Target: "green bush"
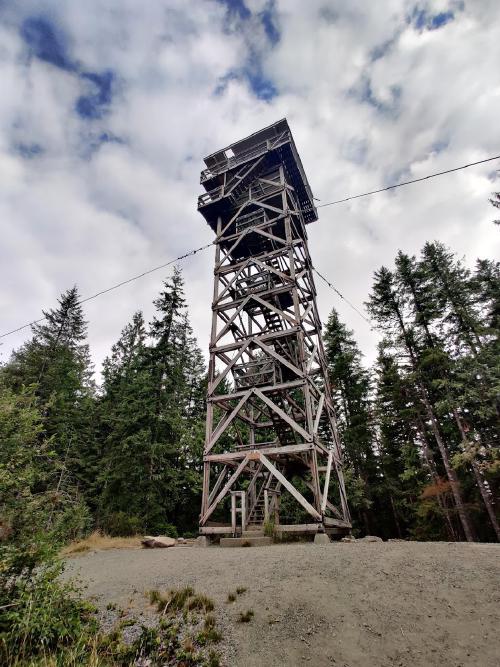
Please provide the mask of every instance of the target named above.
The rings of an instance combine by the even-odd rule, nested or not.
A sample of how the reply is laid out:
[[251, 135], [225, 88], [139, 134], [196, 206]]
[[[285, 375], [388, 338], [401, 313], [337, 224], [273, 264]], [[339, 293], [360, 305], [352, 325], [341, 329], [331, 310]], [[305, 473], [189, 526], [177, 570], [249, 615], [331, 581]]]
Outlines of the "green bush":
[[171, 524], [166, 524], [162, 532], [162, 534], [169, 537], [176, 538], [178, 537], [178, 533], [177, 528], [175, 525]]
[[129, 515], [122, 511], [119, 511], [108, 514], [102, 521], [101, 526], [105, 533], [113, 537], [126, 537], [135, 535], [143, 532], [143, 526], [141, 521], [138, 517]]
[[25, 658], [38, 656], [48, 652], [56, 654], [70, 646], [78, 645], [83, 638], [94, 635], [98, 630], [92, 606], [75, 595], [75, 589], [71, 584], [62, 584], [59, 578], [64, 565], [56, 556], [53, 548], [44, 541], [42, 537], [30, 544], [15, 545], [11, 544], [1, 547], [2, 574], [0, 589], [0, 664], [14, 664], [14, 657], [21, 665]]

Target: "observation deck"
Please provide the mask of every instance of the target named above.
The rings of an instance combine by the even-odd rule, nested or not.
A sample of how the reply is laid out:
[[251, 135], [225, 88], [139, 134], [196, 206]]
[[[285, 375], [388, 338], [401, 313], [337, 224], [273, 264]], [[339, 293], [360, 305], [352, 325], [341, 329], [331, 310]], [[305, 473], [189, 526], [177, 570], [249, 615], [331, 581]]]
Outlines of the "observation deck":
[[274, 190], [278, 193], [282, 185], [277, 181], [273, 187], [273, 174], [281, 164], [284, 168], [286, 182], [293, 187], [297, 204], [300, 208], [305, 224], [318, 219], [312, 193], [287, 120], [283, 119], [206, 157], [204, 161], [207, 167], [201, 173], [200, 182], [207, 191], [198, 197], [198, 209], [215, 232], [218, 217], [227, 220], [240, 204], [242, 195], [256, 176], [266, 176], [268, 183], [266, 192], [259, 193], [260, 198], [272, 196]]

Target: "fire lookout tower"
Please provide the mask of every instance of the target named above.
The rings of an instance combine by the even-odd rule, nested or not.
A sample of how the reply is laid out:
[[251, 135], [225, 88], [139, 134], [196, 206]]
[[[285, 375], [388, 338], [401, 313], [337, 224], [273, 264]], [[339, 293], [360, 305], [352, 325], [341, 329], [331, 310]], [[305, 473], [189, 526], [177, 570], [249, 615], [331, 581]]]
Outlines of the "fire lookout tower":
[[207, 404], [207, 417], [200, 533], [204, 535], [237, 535], [261, 528], [265, 519], [274, 520], [277, 532], [336, 533], [350, 530], [350, 520], [342, 471], [342, 457], [326, 369], [310, 254], [308, 250], [306, 224], [318, 220], [313, 198], [286, 119], [282, 120], [205, 158], [206, 169], [201, 172], [201, 183], [207, 191], [198, 198], [198, 208], [216, 235], [216, 242]]

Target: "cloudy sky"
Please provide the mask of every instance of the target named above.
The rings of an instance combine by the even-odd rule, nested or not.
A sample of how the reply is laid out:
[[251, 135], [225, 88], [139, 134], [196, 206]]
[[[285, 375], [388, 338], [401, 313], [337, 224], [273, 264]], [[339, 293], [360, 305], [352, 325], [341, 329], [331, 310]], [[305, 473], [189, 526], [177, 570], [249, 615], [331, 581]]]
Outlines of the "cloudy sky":
[[[283, 117], [288, 119], [315, 196], [324, 202], [500, 154], [500, 3], [496, 0], [350, 0], [153, 0], [0, 0], [0, 334], [39, 316], [42, 308], [51, 307], [61, 292], [76, 283], [84, 297], [212, 240], [212, 233], [196, 210], [202, 157]], [[415, 254], [427, 239], [439, 239], [470, 259], [499, 256], [498, 230], [492, 223], [495, 211], [488, 202], [491, 191], [500, 190], [497, 162], [345, 204], [320, 209], [320, 220], [309, 227], [312, 261], [353, 303], [361, 306], [369, 291], [373, 272], [384, 263], [390, 265], [398, 249]], [[143, 309], [148, 319], [164, 273], [159, 272], [86, 304], [90, 342], [97, 368], [135, 309]], [[213, 253], [211, 249], [183, 263], [192, 324], [204, 351], [208, 343]], [[318, 282], [319, 306], [324, 320], [333, 305], [356, 334], [368, 361], [373, 358], [377, 338], [366, 323], [329, 289]], [[29, 336], [29, 330], [3, 339], [0, 361]]]

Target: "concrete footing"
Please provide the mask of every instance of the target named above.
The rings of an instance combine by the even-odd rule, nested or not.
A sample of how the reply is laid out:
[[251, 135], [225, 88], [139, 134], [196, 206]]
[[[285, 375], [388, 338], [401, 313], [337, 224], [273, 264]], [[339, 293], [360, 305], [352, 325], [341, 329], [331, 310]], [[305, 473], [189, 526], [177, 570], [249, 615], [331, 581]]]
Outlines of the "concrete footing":
[[197, 537], [194, 546], [200, 548], [204, 548], [208, 547], [210, 543], [209, 538], [203, 535]]
[[329, 544], [330, 540], [329, 536], [325, 533], [316, 533], [314, 537], [314, 544], [321, 544], [319, 545], [325, 544]]

